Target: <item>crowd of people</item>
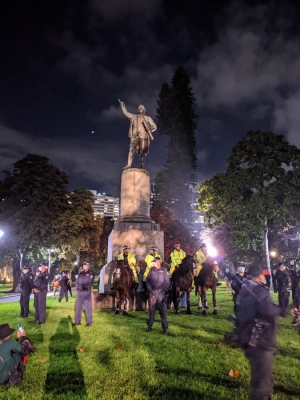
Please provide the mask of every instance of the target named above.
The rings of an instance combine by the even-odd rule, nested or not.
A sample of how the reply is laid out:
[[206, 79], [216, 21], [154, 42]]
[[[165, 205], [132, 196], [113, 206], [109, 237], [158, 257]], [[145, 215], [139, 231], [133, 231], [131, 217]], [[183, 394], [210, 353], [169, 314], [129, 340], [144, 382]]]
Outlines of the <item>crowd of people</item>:
[[[224, 280], [226, 284], [226, 290], [232, 294], [235, 326], [235, 336], [250, 363], [251, 373], [251, 399], [266, 399], [270, 398], [273, 386], [272, 381], [273, 355], [276, 348], [276, 320], [277, 316], [286, 317], [289, 303], [290, 292], [292, 295], [292, 311], [295, 316], [293, 324], [300, 324], [299, 312], [300, 290], [299, 286], [300, 274], [293, 265], [287, 270], [285, 263], [281, 261], [272, 274], [258, 266], [251, 266], [247, 269], [245, 264], [240, 261], [235, 274], [227, 266], [224, 272]], [[159, 311], [163, 333], [168, 334], [167, 306], [166, 299], [174, 271], [179, 267], [186, 256], [179, 243], [176, 243], [170, 255], [170, 268], [166, 268], [163, 263], [162, 258], [155, 247], [151, 247], [144, 260], [146, 267], [144, 271], [142, 280], [145, 284], [149, 293], [149, 313], [147, 321], [147, 331], [151, 333], [154, 323], [156, 310]], [[35, 311], [34, 322], [41, 324], [46, 323], [46, 301], [49, 288], [49, 276], [47, 267], [43, 262], [38, 268], [34, 276], [29, 267], [24, 267], [20, 282], [21, 293], [20, 298], [20, 317], [28, 318], [30, 294], [34, 292], [34, 305]], [[84, 262], [78, 273], [75, 285], [77, 295], [76, 299], [74, 321], [73, 325], [81, 325], [83, 309], [85, 311], [86, 327], [92, 326], [92, 290], [95, 277], [88, 262]], [[24, 361], [21, 348], [19, 342], [10, 338], [14, 330], [6, 324], [0, 326], [0, 383], [8, 383], [7, 369], [10, 373], [21, 371], [20, 367]], [[58, 303], [64, 299], [68, 302], [68, 292], [72, 297], [71, 281], [67, 271], [63, 271], [60, 275], [55, 276], [52, 283], [54, 297], [56, 292], [55, 288], [59, 288], [59, 294]], [[116, 258], [125, 262], [131, 272], [133, 285], [139, 281], [139, 274], [136, 268], [137, 264], [135, 255], [129, 251], [129, 246], [123, 246], [122, 252]], [[201, 244], [200, 248], [194, 255], [195, 262], [193, 275], [196, 279], [208, 258], [206, 244]], [[270, 294], [271, 284], [278, 295], [278, 305], [274, 303]], [[217, 279], [219, 268], [216, 261], [212, 264], [213, 272]], [[25, 336], [25, 331], [18, 332], [17, 337]]]

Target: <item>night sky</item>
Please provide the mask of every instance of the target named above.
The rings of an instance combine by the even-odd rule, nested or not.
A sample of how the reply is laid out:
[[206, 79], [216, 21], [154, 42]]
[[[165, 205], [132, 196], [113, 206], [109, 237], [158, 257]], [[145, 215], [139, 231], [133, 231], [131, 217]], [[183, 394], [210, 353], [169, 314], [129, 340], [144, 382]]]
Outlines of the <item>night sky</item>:
[[[70, 178], [69, 190], [82, 187], [119, 196], [120, 174], [127, 161], [129, 140], [128, 135], [129, 122], [120, 110], [118, 99], [124, 100], [129, 112], [135, 113], [139, 104], [145, 105], [148, 116], [155, 117], [159, 91], [163, 82], [169, 82], [176, 68], [183, 64], [191, 78], [192, 86], [197, 102], [198, 126], [196, 134], [198, 151], [198, 183], [224, 169], [232, 146], [251, 129], [262, 129], [284, 134], [290, 143], [300, 146], [300, 1], [274, 1], [270, 2], [211, 0], [38, 0], [0, 0], [0, 170], [12, 168], [12, 163], [31, 153], [47, 156], [51, 163], [65, 171]], [[164, 162], [167, 140], [156, 132], [145, 164], [152, 178]], [[133, 166], [139, 166], [137, 156]]]

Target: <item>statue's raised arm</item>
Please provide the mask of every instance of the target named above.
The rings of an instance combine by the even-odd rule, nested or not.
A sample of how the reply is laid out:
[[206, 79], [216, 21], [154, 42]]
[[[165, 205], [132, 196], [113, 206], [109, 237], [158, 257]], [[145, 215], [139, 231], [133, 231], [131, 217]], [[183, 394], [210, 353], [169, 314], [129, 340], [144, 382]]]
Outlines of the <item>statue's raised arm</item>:
[[129, 113], [126, 108], [123, 100], [118, 99], [123, 113], [130, 121], [129, 135], [130, 139], [130, 144], [128, 158], [128, 164], [123, 168], [130, 168], [132, 164], [135, 152], [140, 155], [140, 168], [144, 168], [145, 158], [149, 151], [150, 144], [150, 140], [154, 139], [152, 132], [158, 128], [151, 117], [145, 115], [146, 111], [145, 107], [141, 104], [138, 108], [138, 113], [137, 115]]

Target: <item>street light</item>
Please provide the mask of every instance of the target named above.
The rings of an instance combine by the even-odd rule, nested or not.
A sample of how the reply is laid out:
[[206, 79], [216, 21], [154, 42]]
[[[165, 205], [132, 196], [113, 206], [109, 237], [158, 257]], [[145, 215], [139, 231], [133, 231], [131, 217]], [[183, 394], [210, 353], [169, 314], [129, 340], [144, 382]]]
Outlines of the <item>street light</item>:
[[274, 258], [275, 258], [277, 254], [276, 251], [271, 251], [270, 254], [271, 257]]

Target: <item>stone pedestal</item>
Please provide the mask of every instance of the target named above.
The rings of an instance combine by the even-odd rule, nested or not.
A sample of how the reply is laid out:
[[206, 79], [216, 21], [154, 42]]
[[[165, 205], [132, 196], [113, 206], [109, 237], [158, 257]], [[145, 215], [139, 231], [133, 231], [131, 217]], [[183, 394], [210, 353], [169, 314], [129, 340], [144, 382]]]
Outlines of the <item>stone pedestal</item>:
[[[159, 253], [163, 258], [164, 250], [164, 233], [160, 230], [160, 226], [153, 221], [150, 217], [150, 176], [147, 170], [135, 168], [129, 168], [123, 171], [121, 178], [121, 194], [120, 217], [116, 222], [108, 240], [108, 256], [107, 263], [100, 272], [100, 276], [99, 293], [103, 295], [97, 303], [98, 307], [108, 302], [104, 297], [112, 294], [110, 289], [111, 285], [112, 277], [116, 264], [115, 259], [122, 251], [124, 245], [129, 246], [130, 252], [135, 254], [137, 261], [137, 273], [142, 272], [145, 268], [144, 260], [150, 249], [153, 246], [157, 247]], [[141, 281], [138, 289], [141, 290]]]

